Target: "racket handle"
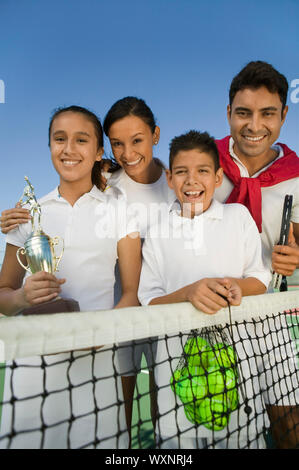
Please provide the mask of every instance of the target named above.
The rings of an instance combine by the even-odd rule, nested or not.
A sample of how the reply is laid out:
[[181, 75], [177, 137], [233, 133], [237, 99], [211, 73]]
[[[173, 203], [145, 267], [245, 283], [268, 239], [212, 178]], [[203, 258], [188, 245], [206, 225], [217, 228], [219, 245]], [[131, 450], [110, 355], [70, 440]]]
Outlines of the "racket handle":
[[288, 291], [288, 287], [287, 280], [286, 276], [282, 276], [282, 279], [280, 287], [280, 292], [283, 292]]
[[287, 281], [286, 276], [284, 276], [280, 274], [274, 273], [272, 280], [272, 285], [274, 289], [278, 289], [281, 292], [287, 291], [288, 289]]
[[281, 284], [282, 280], [282, 275], [280, 274], [274, 273], [272, 280], [272, 285], [274, 289], [280, 289]]

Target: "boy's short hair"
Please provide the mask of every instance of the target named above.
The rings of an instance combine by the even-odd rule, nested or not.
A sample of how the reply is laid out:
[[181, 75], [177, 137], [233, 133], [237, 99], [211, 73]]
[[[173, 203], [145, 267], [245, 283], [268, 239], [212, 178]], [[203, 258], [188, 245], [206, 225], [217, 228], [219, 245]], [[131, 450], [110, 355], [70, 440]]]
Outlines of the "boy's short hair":
[[175, 157], [180, 151], [185, 151], [192, 150], [196, 149], [202, 152], [209, 154], [213, 160], [215, 168], [215, 172], [220, 168], [219, 155], [217, 147], [214, 138], [206, 132], [200, 132], [195, 130], [191, 130], [186, 133], [179, 136], [174, 137], [171, 141], [169, 146], [170, 150], [169, 157], [169, 168], [172, 172], [172, 168]]
[[257, 89], [263, 86], [267, 88], [270, 93], [278, 93], [282, 104], [282, 111], [286, 105], [288, 90], [288, 83], [286, 77], [280, 73], [270, 64], [262, 61], [251, 61], [233, 78], [229, 92], [229, 100], [230, 106], [232, 105], [234, 98], [237, 92], [247, 88]]

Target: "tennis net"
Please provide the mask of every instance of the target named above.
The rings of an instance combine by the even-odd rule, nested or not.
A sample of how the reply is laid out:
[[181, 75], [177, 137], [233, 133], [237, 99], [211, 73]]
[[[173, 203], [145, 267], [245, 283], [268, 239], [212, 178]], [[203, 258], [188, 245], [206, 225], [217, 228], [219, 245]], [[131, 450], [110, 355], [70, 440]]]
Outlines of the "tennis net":
[[[85, 448], [126, 449], [129, 444], [121, 375], [134, 375], [140, 365], [133, 366], [136, 351], [142, 343], [146, 344], [152, 355], [151, 370], [155, 379], [150, 390], [147, 384], [148, 374], [140, 374], [135, 391], [131, 431], [133, 448], [151, 447], [158, 449], [224, 448], [264, 448], [270, 431], [275, 446], [299, 447], [298, 386], [299, 290], [243, 298], [241, 306], [223, 309], [215, 315], [204, 315], [188, 303], [121, 309], [117, 310], [6, 318], [0, 318], [0, 448]], [[131, 369], [124, 374], [120, 367], [123, 351], [131, 355]], [[144, 438], [150, 432], [152, 437], [151, 444], [145, 444]]]

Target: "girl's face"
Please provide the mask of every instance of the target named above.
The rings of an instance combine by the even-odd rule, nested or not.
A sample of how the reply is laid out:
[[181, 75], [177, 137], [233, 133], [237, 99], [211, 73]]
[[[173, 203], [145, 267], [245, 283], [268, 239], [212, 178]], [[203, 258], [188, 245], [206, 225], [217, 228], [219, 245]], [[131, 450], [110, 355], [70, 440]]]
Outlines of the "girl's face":
[[138, 175], [141, 175], [148, 170], [150, 165], [153, 161], [153, 145], [157, 144], [159, 140], [159, 129], [157, 126], [153, 134], [148, 125], [141, 118], [131, 115], [117, 121], [112, 124], [109, 130], [109, 138], [114, 157], [118, 163], [122, 166], [127, 174], [135, 180], [138, 180]]
[[50, 145], [52, 161], [54, 166], [60, 177], [60, 181], [71, 182], [85, 182], [90, 184], [91, 180], [91, 174], [94, 163], [101, 160], [103, 152], [103, 148], [98, 148], [98, 142], [93, 123], [84, 115], [80, 113], [66, 111], [60, 114], [55, 118], [52, 124], [50, 139]]

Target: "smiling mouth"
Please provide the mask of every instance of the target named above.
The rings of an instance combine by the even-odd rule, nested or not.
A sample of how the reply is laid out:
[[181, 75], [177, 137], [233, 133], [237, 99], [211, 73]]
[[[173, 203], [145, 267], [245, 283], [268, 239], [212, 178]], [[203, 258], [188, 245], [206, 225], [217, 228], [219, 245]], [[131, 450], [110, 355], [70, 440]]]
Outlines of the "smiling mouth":
[[244, 135], [242, 136], [246, 141], [251, 142], [258, 143], [265, 139], [266, 137], [266, 135], [253, 137], [254, 136], [250, 136]]
[[70, 167], [72, 167], [78, 165], [80, 162], [81, 164], [81, 161], [65, 160], [61, 160], [63, 164], [64, 165]]
[[125, 161], [125, 163], [124, 161], [125, 165], [132, 167], [137, 165], [141, 162], [142, 158], [141, 156], [140, 158], [134, 161], [129, 162]]
[[204, 190], [200, 190], [202, 191], [185, 191], [184, 194], [188, 200], [196, 200], [202, 197], [204, 193]]

